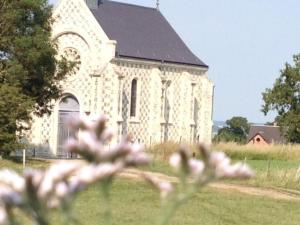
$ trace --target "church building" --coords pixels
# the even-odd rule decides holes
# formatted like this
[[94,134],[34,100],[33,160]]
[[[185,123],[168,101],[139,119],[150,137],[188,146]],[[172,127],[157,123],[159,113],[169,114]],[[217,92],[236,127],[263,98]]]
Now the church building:
[[65,141],[73,135],[66,125],[67,117],[77,115],[85,115],[91,118],[102,113],[106,114],[109,119],[108,125],[117,132],[116,142],[127,134],[131,134],[135,141],[149,145],[171,140],[192,143],[198,141],[211,143],[213,90],[213,84],[208,77],[208,66],[192,53],[158,9],[105,0],[60,0],[53,12],[54,21],[52,35],[57,42],[59,50],[59,54],[76,63],[75,73],[66,77],[62,84],[64,92],[63,97],[54,103],[55,106],[51,115],[40,118],[33,118],[31,131],[29,137],[35,147],[35,156],[71,157],[63,148]]

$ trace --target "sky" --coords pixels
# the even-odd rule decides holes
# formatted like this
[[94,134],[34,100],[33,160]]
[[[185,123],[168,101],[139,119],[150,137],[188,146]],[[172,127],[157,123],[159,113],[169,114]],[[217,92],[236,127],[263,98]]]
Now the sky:
[[[266,116],[260,111],[263,103],[262,98],[262,92],[267,88],[271,88],[276,78],[280,76],[280,71],[286,62],[293,63],[292,56],[300,52],[300,0],[294,0],[190,0],[186,1],[172,0],[160,0],[160,10],[180,36],[194,53],[209,66],[209,78],[213,81],[215,86],[214,107],[214,120],[224,121],[234,116],[242,116],[247,118],[249,122],[262,123],[273,121],[275,113],[271,113]],[[154,7],[157,0],[116,0],[116,1]],[[50,0],[54,5],[58,0]]]

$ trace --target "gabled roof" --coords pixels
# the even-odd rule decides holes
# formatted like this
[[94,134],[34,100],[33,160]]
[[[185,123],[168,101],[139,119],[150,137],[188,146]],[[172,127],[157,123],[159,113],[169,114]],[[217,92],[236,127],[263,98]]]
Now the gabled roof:
[[141,59],[160,61],[175,63],[192,65],[204,67],[209,67],[193,54],[181,39],[161,13],[157,9],[116,2],[112,1],[102,0],[96,9],[91,9],[91,11],[109,38],[117,41],[117,56]]
[[284,143],[284,138],[281,134],[280,129],[278,126],[272,126],[256,125],[252,125],[250,128],[249,134],[247,143],[248,142],[254,138],[255,136],[259,134],[267,143]]

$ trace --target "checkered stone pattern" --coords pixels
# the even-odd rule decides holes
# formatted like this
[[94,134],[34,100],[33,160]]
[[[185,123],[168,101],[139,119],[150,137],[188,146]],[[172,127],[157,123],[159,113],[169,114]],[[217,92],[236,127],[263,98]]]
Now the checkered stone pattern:
[[39,136],[39,142],[35,144],[38,144],[36,145],[31,147],[36,149],[39,151],[36,151],[35,156],[50,156],[51,154],[51,150],[50,146],[53,132],[53,128],[52,126],[53,120],[53,116],[49,116],[45,115],[41,118],[39,118],[35,117],[34,120],[37,124],[39,122],[36,120],[39,120],[40,124],[40,126],[38,130],[36,129],[39,127],[33,127],[33,131],[35,136]]
[[183,77],[181,70],[171,69],[167,72],[168,76],[168,79],[172,80],[171,81],[170,92],[168,93],[171,105],[170,108],[171,112],[168,113],[171,115],[171,123],[170,123],[168,131],[169,131],[169,135],[168,136],[170,140],[178,141],[179,142],[181,140],[182,136],[182,128],[183,124],[182,115],[182,107],[186,104],[182,98],[181,92],[187,88],[182,88],[182,75]]
[[155,143],[159,143],[161,140],[161,124],[160,126],[161,118],[161,103],[162,87],[161,76],[161,71],[157,69],[152,69],[151,76],[150,74],[151,82],[151,96],[149,104],[150,109],[151,107],[150,114],[149,127],[150,131],[149,144]]
[[[125,77],[124,82],[122,116],[124,120],[122,130],[123,134],[131,133],[135,139],[147,144],[151,143],[160,142],[166,135],[168,140],[187,142],[193,141],[196,135],[203,136],[202,140],[210,143],[210,134],[205,134],[212,129],[209,128],[211,121],[211,98],[207,98],[209,92],[212,88],[211,83],[205,78],[199,74],[190,74],[183,69],[173,68],[166,68],[164,72],[160,71],[159,69],[144,67],[138,64],[130,63],[120,63],[119,67]],[[129,118],[131,83],[134,78],[138,79],[138,94],[137,118]],[[168,102],[167,111],[164,116],[165,121],[168,114],[168,123],[162,124],[161,111],[162,77],[167,80],[171,80],[171,84],[166,92],[166,97]],[[192,81],[196,83],[194,90],[195,107],[193,107],[194,113],[191,112]],[[196,126],[194,131],[191,128],[191,122],[194,120]],[[204,89],[200,88],[203,86],[207,88]]]
[[203,87],[201,80],[202,79],[199,74],[197,78],[197,83],[195,87],[194,98],[194,119],[193,117],[195,124],[195,135],[196,141],[200,140],[200,136],[201,137],[203,132],[200,131],[203,129],[203,125],[204,117],[202,114],[202,108],[204,107],[202,104],[202,98],[203,100],[202,91]]
[[57,39],[58,43],[59,49],[63,49],[70,48],[76,49],[80,55],[81,59],[81,64],[79,70],[75,74],[71,74],[61,83],[66,91],[74,92],[72,94],[77,98],[82,100],[82,106],[80,106],[84,108],[84,111],[90,111],[90,106],[91,86],[92,86],[90,74],[91,74],[91,66],[88,62],[91,60],[87,53],[89,52],[89,48],[82,38],[76,34],[69,34],[65,34],[61,36]]
[[42,143],[44,143],[44,144],[49,142],[51,129],[50,122],[50,118],[48,116],[44,116],[42,119],[42,124],[41,135]]
[[[54,31],[58,28],[64,32],[55,32],[60,34],[56,39],[58,46],[58,54],[62,55],[66,49],[73,49],[79,54],[81,63],[79,68],[76,74],[70,74],[65,80],[61,82],[64,92],[74,95],[79,100],[81,109],[84,112],[90,111],[90,102],[91,104],[90,96],[92,95],[91,86],[92,85],[90,75],[94,66],[92,62],[93,55],[86,39],[83,38],[82,33],[86,37],[91,36],[94,40],[93,48],[100,52],[101,52],[101,42],[96,38],[98,38],[94,31],[93,27],[89,25],[88,17],[83,12],[78,4],[79,1],[64,1],[60,7],[60,12],[56,13],[55,23],[53,27]],[[33,130],[36,141],[39,146],[37,146],[38,149],[37,154],[42,155],[50,155],[51,153],[56,151],[55,148],[57,137],[57,124],[54,123],[54,116],[53,114],[49,117],[45,116],[42,118],[36,118],[33,125],[32,132]],[[81,28],[76,32],[70,32],[72,27],[75,28]],[[100,53],[95,59],[100,59]]]
[[31,129],[26,131],[25,131],[24,135],[25,133],[25,137],[28,143],[33,143],[34,139],[35,141],[34,125],[34,120],[32,120],[30,124],[31,125]]
[[111,67],[103,72],[103,76],[100,78],[102,78],[100,82],[104,82],[102,84],[102,90],[100,90],[102,97],[101,100],[101,111],[105,114],[110,118],[109,123],[110,126],[114,126],[115,120],[117,116],[117,112],[118,92],[118,81],[119,83],[117,76],[113,72]]
[[175,92],[174,97],[175,95],[174,104],[174,118],[176,118],[176,121],[174,121],[174,125],[170,131],[170,136],[172,140],[177,141],[188,142],[190,138],[190,108],[191,90],[190,85],[191,87],[189,76],[186,72],[181,71],[177,73],[177,78],[174,82]]
[[206,79],[206,87],[207,85],[205,96],[204,94],[206,101],[206,105],[211,107],[206,107],[206,109],[204,115],[205,121],[205,125],[206,131],[204,135],[205,136],[205,140],[211,140],[212,126],[213,125],[211,117],[212,113],[212,106],[211,104],[213,96],[213,86],[211,82],[210,83],[208,79]]
[[[191,90],[191,76],[198,76],[197,85],[201,82],[202,88],[194,89],[200,105],[198,114],[199,124],[197,131],[204,139],[208,139],[211,128],[211,97],[212,83],[197,69],[187,66],[170,65],[165,62],[161,71],[161,65],[148,61],[136,60],[114,59],[116,43],[108,38],[86,6],[85,1],[73,0],[75,1],[61,1],[54,11],[53,37],[57,40],[59,54],[63,54],[67,48],[77,53],[81,63],[76,74],[71,75],[61,82],[65,93],[74,95],[80,103],[80,113],[94,115],[104,111],[109,117],[109,126],[113,128],[121,128],[123,134],[131,133],[136,140],[147,144],[161,141],[162,134],[161,117],[162,76],[171,81],[167,96],[169,103],[169,123],[167,127],[169,140],[190,140]],[[36,118],[33,125],[31,138],[40,148],[40,154],[51,154],[56,152],[58,125],[58,102],[56,102],[54,112],[50,117]],[[130,118],[131,83],[134,78],[138,80],[137,97],[137,118]],[[122,105],[122,117],[123,121],[120,126],[118,115],[119,75],[112,67],[116,65],[123,76]]]
[[209,143],[211,142],[212,120],[211,116],[212,114],[212,98],[213,86],[212,82],[208,80],[206,76],[201,76],[200,79],[199,84],[197,87],[197,98],[199,106],[198,116],[197,137],[199,134],[199,141]]
[[101,40],[97,37],[99,37],[99,34],[95,31],[94,26],[96,24],[92,24],[91,21],[90,15],[87,15],[88,12],[85,4],[84,1],[63,1],[56,11],[55,12],[55,22],[53,26],[56,29],[70,30],[70,28],[75,29],[76,27],[78,31],[81,31],[79,33],[83,34],[88,37],[92,37],[93,40],[94,38],[93,48],[98,50],[101,49]]
[[[148,65],[139,64],[123,63],[119,66],[120,70],[124,76],[123,90],[123,94],[122,115],[124,120],[123,125],[122,133],[125,134],[129,134],[129,133],[133,136],[134,140],[139,141],[144,143],[148,143],[150,139],[149,127],[151,119],[151,110],[149,102],[149,99],[151,99],[151,69]],[[133,79],[137,79],[137,116],[134,118],[130,118],[130,110],[131,88],[131,84]]]

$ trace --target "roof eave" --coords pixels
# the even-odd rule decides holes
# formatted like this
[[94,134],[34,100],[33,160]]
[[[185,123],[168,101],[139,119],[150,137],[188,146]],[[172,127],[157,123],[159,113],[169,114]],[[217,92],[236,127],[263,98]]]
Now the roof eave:
[[116,55],[116,59],[128,59],[144,61],[154,62],[159,63],[163,63],[179,65],[184,66],[200,67],[207,70],[209,69],[209,66],[203,63],[204,64],[199,64],[187,63],[179,62],[164,60],[152,59],[140,57],[126,56],[122,55],[118,55],[117,57]]

